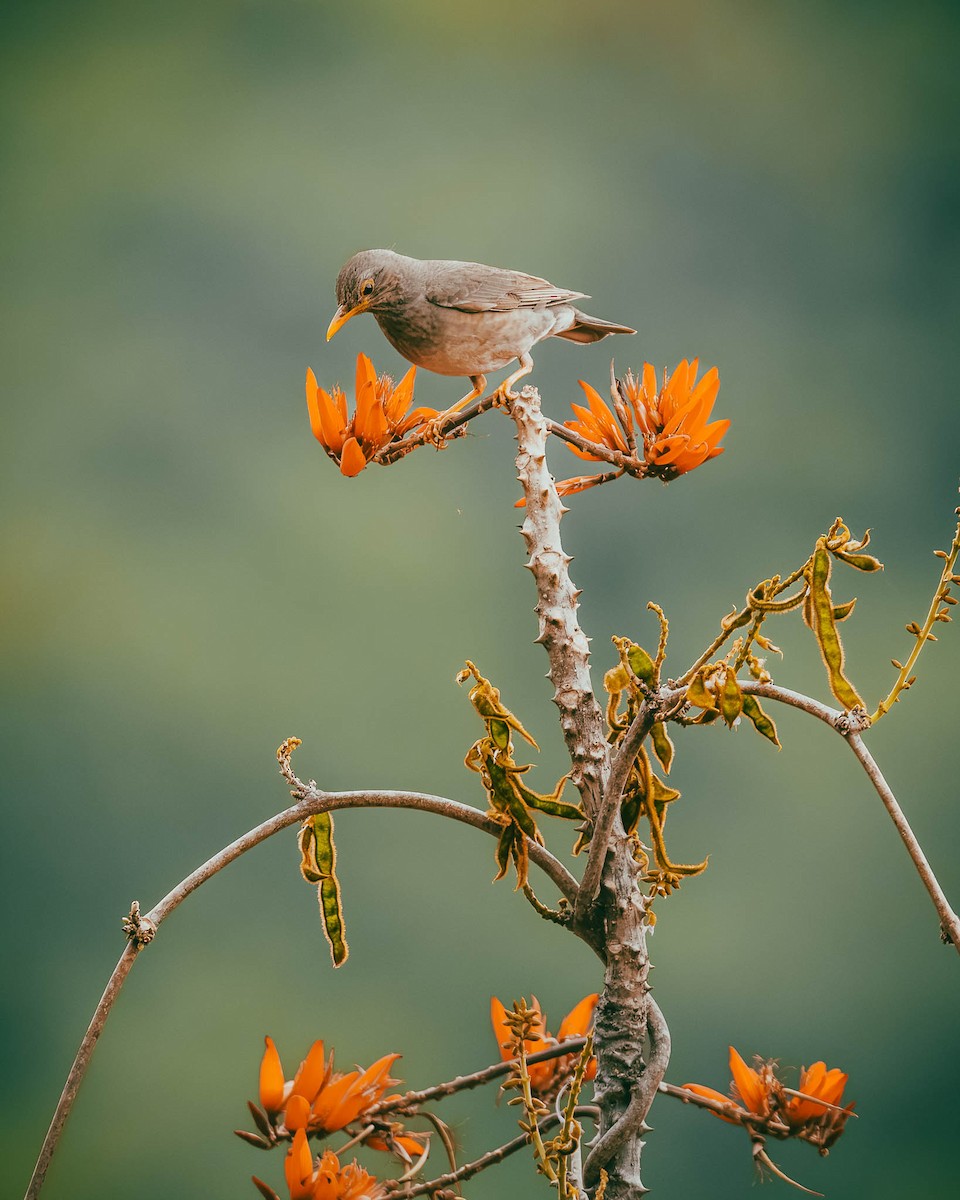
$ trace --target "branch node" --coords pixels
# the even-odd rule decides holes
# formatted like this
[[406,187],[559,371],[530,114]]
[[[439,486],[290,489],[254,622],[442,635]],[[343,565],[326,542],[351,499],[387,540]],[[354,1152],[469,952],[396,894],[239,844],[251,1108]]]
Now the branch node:
[[135,900],[131,904],[129,912],[121,919],[122,929],[129,941],[139,949],[148,944],[154,939],[157,929],[155,923],[148,917],[142,915],[139,901]]

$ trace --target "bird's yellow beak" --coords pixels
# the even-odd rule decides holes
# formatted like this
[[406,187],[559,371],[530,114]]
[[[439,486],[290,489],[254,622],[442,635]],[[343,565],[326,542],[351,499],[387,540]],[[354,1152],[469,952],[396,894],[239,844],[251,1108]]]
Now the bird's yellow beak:
[[329,342],[340,328],[348,322],[352,317],[365,311],[369,307],[369,303],[365,301],[346,311],[342,305],[338,307],[326,331],[326,341]]

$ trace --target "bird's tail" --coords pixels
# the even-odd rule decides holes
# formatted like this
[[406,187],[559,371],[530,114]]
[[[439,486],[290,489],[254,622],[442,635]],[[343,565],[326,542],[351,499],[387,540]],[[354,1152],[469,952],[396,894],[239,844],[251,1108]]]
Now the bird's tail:
[[579,343],[591,343],[599,341],[611,334],[634,334],[638,331],[632,328],[593,317],[573,308],[574,320],[570,327],[553,335]]

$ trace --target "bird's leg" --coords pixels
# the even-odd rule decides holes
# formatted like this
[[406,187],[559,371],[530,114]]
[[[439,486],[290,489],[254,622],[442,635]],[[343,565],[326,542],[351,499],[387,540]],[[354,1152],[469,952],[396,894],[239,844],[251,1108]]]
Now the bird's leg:
[[513,385],[520,379],[531,373],[534,367],[532,357],[526,352],[518,356],[519,368],[505,379],[497,388],[498,403],[509,400],[517,399],[517,393],[512,390]]
[[478,374],[469,377],[472,385],[472,391],[451,407],[424,424],[420,431],[424,441],[433,443],[438,449],[444,446],[445,442],[442,432],[442,427],[450,417],[457,414],[472,401],[483,396],[486,386],[486,377],[482,374]]

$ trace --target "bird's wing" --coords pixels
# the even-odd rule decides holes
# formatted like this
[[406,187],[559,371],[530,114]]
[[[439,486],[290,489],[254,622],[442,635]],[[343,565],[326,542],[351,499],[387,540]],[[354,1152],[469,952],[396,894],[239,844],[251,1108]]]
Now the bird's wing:
[[584,298],[585,294],[556,287],[546,280],[523,273],[472,263],[432,263],[425,289],[426,299],[437,306],[475,313],[513,310],[520,308],[557,305]]

